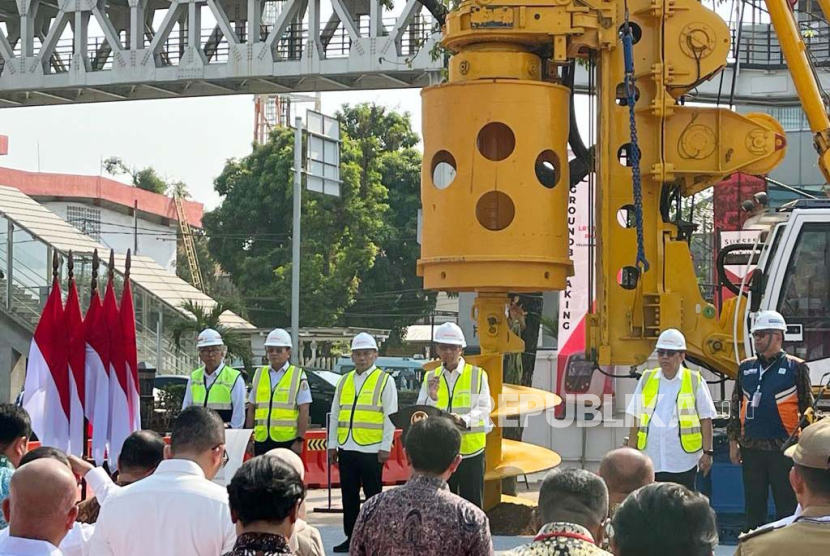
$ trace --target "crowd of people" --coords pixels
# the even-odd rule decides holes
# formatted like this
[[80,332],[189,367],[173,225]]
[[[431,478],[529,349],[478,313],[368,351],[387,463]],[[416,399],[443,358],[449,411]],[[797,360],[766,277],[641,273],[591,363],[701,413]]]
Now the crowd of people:
[[[47,445],[29,451],[32,423],[24,408],[0,403],[0,556],[274,556],[278,555],[323,556],[325,552],[319,531],[306,522],[302,452],[311,398],[305,371],[290,364],[291,338],[279,328],[265,339],[269,365],[257,370],[245,413],[245,391],[239,373],[223,364],[222,337],[209,329],[199,335],[199,354],[204,366],[192,373],[182,413],[174,421],[169,441],[150,431],[137,431],[124,441],[115,475]],[[336,386],[328,435],[328,458],[340,470],[346,540],[332,549],[359,556],[492,555],[493,545],[488,517],[482,510],[484,459],[491,408],[487,372],[463,359],[464,333],[449,322],[435,332],[441,365],[426,374],[416,407],[419,418],[407,419],[401,439],[412,476],[405,485],[383,491],[382,468],[389,457],[395,428],[390,417],[398,411],[395,379],[374,365],[378,354],[376,339],[362,332],[351,341],[354,370],[344,375]],[[717,519],[708,499],[695,491],[697,476],[707,474],[713,466],[713,403],[701,374],[683,366],[686,344],[681,332],[671,329],[662,332],[657,343],[659,367],[644,372],[627,412],[632,422],[628,445],[606,453],[597,473],[575,468],[554,469],[542,480],[532,528],[539,533],[528,543],[509,552],[513,555],[711,556],[718,541]],[[800,418],[812,402],[808,367],[781,349],[786,324],[779,314],[767,311],[756,318],[753,334],[759,355],[740,364],[729,425],[730,458],[743,467],[748,526],[756,529],[742,537],[735,555],[779,555],[796,547],[823,553],[830,544],[830,418],[803,428]],[[212,481],[229,460],[224,440],[227,427],[239,428],[244,420],[253,430],[252,458],[242,464],[224,488]],[[767,488],[772,487],[779,520],[765,526]],[[80,479],[91,488],[95,497],[77,503]]]

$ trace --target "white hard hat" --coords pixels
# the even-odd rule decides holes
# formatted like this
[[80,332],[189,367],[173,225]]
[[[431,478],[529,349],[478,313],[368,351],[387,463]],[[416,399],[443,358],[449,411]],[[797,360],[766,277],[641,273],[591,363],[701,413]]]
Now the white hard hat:
[[292,343],[290,335],[286,330],[278,328],[271,331],[268,335],[264,343],[264,347],[283,347],[292,348]]
[[433,340],[437,343],[466,347],[466,341],[462,329],[457,324],[450,322],[445,322],[435,329]]
[[687,348],[684,335],[678,330],[671,328],[673,329],[668,329],[662,332],[658,338],[656,346],[657,349],[665,349],[679,351],[685,351]]
[[786,322],[783,316],[777,311],[768,310],[757,313],[752,329],[752,333],[763,330],[778,330],[786,333],[787,327]]
[[207,328],[200,333],[197,338],[197,348],[216,346],[220,346],[224,345],[221,335],[214,329]]
[[353,339],[351,343],[351,351],[369,349],[378,350],[378,346],[376,341],[374,337],[367,333],[358,333]]

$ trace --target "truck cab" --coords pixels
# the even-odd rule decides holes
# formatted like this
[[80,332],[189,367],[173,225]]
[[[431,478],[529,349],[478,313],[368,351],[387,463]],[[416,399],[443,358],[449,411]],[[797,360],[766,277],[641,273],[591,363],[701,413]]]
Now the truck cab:
[[[752,280],[748,304],[753,313],[759,310],[776,310],[784,316],[788,325],[784,348],[789,353],[803,359],[809,364],[813,384],[817,385],[824,374],[830,371],[830,199],[803,199],[791,202],[769,215],[767,239]],[[744,334],[748,354],[752,352],[751,334]],[[745,324],[748,331],[754,315],[750,315]]]

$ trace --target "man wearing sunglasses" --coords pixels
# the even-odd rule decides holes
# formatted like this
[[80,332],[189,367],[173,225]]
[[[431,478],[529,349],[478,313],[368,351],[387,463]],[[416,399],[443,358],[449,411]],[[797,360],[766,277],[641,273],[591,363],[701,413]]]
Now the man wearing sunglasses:
[[731,400],[730,415],[727,431],[730,443],[730,458],[733,464],[742,465],[747,529],[754,529],[767,522],[768,504],[768,491],[771,487],[778,520],[794,513],[798,504],[788,476],[793,462],[781,450],[790,436],[797,432],[800,417],[813,403],[809,368],[803,360],[789,355],[782,348],[787,326],[784,317],[776,311],[762,311],[756,316],[752,330],[753,340],[757,356],[744,360],[739,367]]
[[713,460],[713,428],[712,421],[716,413],[708,387],[699,373],[682,366],[686,348],[685,338],[679,330],[667,329],[661,333],[656,344],[659,367],[645,372],[639,382],[626,411],[629,416],[635,420],[631,428],[628,445],[646,453],[652,460],[656,482],[675,482],[695,491],[695,480],[699,469],[705,476],[711,468]]
[[216,410],[229,427],[239,429],[245,425],[245,400],[246,388],[240,372],[224,364],[224,345],[221,335],[214,329],[204,329],[197,338],[197,349],[203,366],[193,371],[188,381],[182,406],[183,410],[191,406],[205,407]]

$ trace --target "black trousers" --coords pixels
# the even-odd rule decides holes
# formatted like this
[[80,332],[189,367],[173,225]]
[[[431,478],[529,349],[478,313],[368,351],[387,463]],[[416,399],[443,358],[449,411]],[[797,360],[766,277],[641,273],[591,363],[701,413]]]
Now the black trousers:
[[342,500],[344,515],[344,531],[348,539],[350,539],[360,510],[360,490],[362,485],[364,495],[366,500],[382,491],[382,465],[378,462],[378,453],[365,453],[354,451],[348,451],[340,449],[338,454]]
[[768,509],[768,492],[771,487],[776,510],[776,520],[792,515],[795,511],[797,506],[797,500],[789,480],[789,472],[792,466],[792,460],[786,456],[779,450],[769,450],[747,449],[741,448],[746,520],[746,525],[748,530],[756,528],[767,523]]
[[697,465],[695,467],[687,471],[678,473],[662,472],[655,473],[655,482],[673,482],[684,486],[692,491],[696,490],[695,485],[697,473]]
[[276,442],[269,438],[262,442],[254,442],[254,452],[255,456],[262,455],[273,449],[280,448],[285,448],[290,449],[296,439],[284,442]]
[[469,458],[463,459],[456,471],[450,478],[448,482],[451,491],[472,503],[481,509],[483,505],[484,473],[485,473],[485,455],[483,451],[481,454]]

